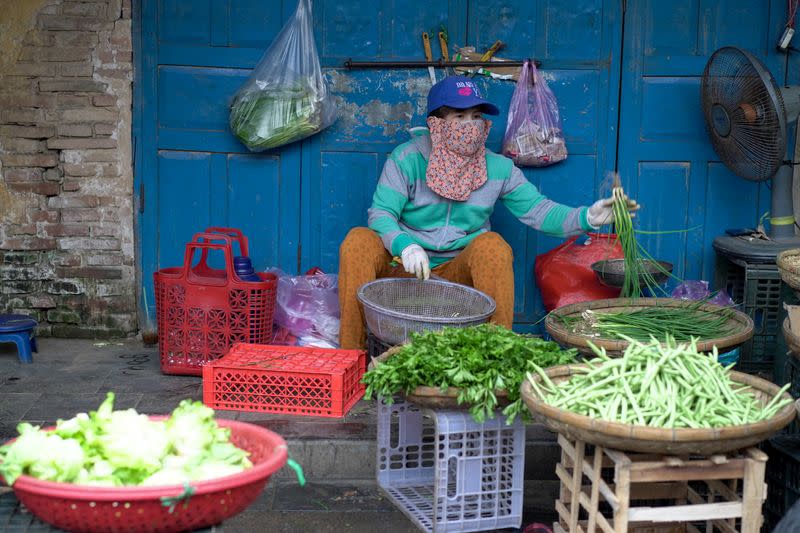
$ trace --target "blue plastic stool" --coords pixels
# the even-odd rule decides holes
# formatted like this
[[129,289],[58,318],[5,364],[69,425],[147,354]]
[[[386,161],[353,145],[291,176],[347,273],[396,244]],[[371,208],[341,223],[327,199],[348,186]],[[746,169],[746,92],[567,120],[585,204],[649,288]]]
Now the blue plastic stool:
[[25,315],[17,314],[0,314],[0,343],[15,343],[17,347],[20,362],[25,363],[32,363],[32,352],[38,352],[35,336],[35,329],[38,325],[37,321]]

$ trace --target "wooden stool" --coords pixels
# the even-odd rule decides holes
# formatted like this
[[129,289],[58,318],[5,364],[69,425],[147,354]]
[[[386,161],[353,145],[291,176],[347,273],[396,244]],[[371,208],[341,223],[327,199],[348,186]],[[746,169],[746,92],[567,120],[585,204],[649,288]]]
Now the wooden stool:
[[[705,458],[684,458],[623,452],[596,446],[587,455],[587,444],[581,441],[571,441],[559,434],[558,441],[561,447],[561,460],[555,469],[560,481],[560,494],[555,506],[560,518],[553,531],[622,533],[627,531],[670,532],[680,531],[699,532],[690,522],[706,521],[706,531],[718,530],[728,532],[756,533],[760,531],[762,520],[761,507],[766,495],[764,480],[767,455],[756,448]],[[632,506],[635,500],[670,500],[666,505]],[[584,485],[584,477],[588,479],[588,485]]]
[[38,325],[37,321],[28,316],[19,314],[0,314],[0,343],[15,343],[17,347],[19,360],[23,363],[32,363],[32,352],[38,352],[35,336],[35,329]]

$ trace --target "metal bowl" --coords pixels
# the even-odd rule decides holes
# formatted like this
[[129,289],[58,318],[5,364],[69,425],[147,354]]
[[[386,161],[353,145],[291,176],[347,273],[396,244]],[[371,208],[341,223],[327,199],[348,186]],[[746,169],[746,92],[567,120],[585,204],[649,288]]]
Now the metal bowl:
[[[606,286],[617,288],[621,288],[624,282],[625,266],[625,259],[610,259],[598,261],[592,264],[591,267],[599,281]],[[665,261],[641,260],[647,270],[659,285],[665,283],[673,269],[673,265]],[[639,282],[640,289],[646,287],[647,285],[644,279],[640,277]]]

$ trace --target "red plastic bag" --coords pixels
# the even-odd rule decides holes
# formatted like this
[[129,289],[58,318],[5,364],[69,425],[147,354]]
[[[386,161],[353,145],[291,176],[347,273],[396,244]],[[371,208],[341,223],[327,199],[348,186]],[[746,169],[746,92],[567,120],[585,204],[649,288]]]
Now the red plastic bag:
[[570,304],[593,300],[618,297],[621,289],[608,287],[600,283],[590,266],[595,262],[606,259],[623,258],[622,248],[615,235],[590,233],[585,244],[576,244],[577,237],[572,238],[555,248],[537,257],[535,264],[535,281],[541,292],[544,307],[548,311]]

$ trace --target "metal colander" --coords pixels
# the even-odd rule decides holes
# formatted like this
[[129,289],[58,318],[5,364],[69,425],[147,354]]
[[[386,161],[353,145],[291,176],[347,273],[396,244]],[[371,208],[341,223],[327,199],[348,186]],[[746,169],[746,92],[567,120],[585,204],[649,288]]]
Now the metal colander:
[[411,333],[439,329],[446,327],[466,327],[486,323],[495,310],[496,304],[491,297],[473,288],[450,282],[432,279],[424,281],[412,278],[386,278],[364,284],[357,293],[358,298],[363,305],[367,325],[372,334],[387,343],[395,345],[404,343]]

